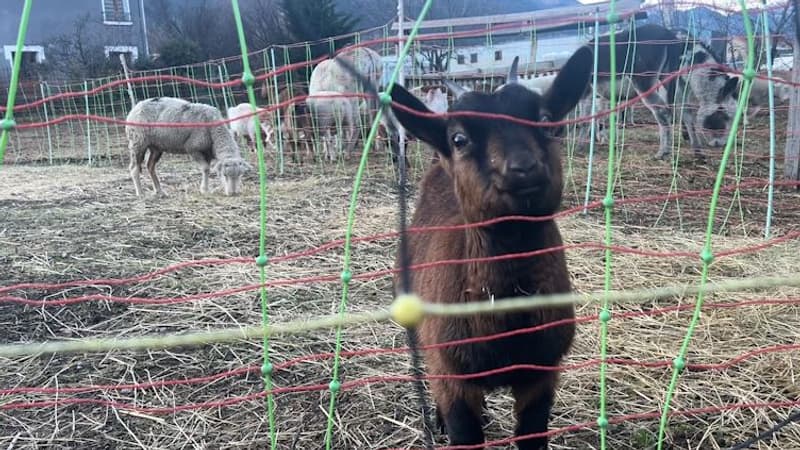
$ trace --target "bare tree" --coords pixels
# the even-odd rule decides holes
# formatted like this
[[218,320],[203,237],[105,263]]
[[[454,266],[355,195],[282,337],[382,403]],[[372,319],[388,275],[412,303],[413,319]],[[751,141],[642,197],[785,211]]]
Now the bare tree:
[[42,75],[47,78],[66,79],[72,80],[101,77],[120,71],[119,60],[115,61],[108,58],[105,51],[105,46],[118,44],[118,40],[102,31],[102,24],[88,13],[76,19],[70,32],[53,37],[45,43],[47,47],[47,60],[42,66]]
[[239,48],[235,23],[231,9],[230,3],[223,0],[194,0],[190,3],[178,4],[169,0],[150,0],[147,5],[149,11],[148,15],[151,26],[151,35],[154,48],[158,51],[161,46],[179,41],[191,43],[197,50],[195,57],[197,61],[187,61],[183,63],[192,63],[234,55],[239,52]]
[[243,17],[244,25],[248,32],[248,36],[249,44],[256,48],[265,48],[273,44],[282,43],[288,43],[289,37],[285,30],[285,19],[281,10],[279,0],[253,0],[244,5]]
[[449,71],[450,63],[454,56],[453,49],[447,46],[429,45],[424,45],[419,48],[415,61],[415,65],[420,69],[422,73],[443,73]]

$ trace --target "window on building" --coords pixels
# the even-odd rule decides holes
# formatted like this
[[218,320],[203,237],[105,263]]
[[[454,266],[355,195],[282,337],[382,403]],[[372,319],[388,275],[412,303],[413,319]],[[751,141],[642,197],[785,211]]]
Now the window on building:
[[477,63],[478,61],[478,55],[477,53],[473,53],[471,54],[470,55],[470,63]]
[[497,61],[501,61],[503,57],[502,55],[502,51],[500,50],[498,50],[494,52],[494,60]]
[[465,63],[465,56],[460,54],[458,55],[457,56],[457,63],[461,65],[464,65]]
[[[29,79],[36,78],[37,74],[37,65],[44,62],[44,49],[40,46],[24,46],[21,59],[20,75],[22,79]],[[13,66],[13,62],[16,55],[16,45],[4,45],[4,55],[8,65],[7,64],[9,75]]]
[[118,63],[120,60],[120,55],[124,56],[126,63],[130,66],[138,57],[138,48],[134,46],[105,46],[105,52],[106,56],[114,63]]
[[130,5],[130,0],[102,0],[102,6],[103,20],[105,24],[110,24],[127,25],[132,24]]

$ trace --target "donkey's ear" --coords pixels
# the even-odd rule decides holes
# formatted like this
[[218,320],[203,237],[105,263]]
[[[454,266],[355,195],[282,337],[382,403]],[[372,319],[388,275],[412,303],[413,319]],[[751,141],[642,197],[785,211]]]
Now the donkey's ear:
[[734,77],[725,74],[726,79],[725,83],[719,92],[717,99],[719,103],[729,96],[733,97],[736,101],[738,98],[741,83],[743,82],[744,78]]

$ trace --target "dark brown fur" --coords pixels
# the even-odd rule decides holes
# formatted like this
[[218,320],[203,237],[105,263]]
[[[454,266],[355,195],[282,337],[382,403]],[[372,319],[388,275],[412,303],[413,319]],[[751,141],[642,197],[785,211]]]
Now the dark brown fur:
[[[411,227],[452,226],[510,215],[540,216],[553,214],[559,209],[562,192],[562,166],[553,128],[532,127],[494,119],[452,117],[448,119],[420,117],[394,107],[396,118],[410,133],[432,146],[439,156],[424,176]],[[569,323],[544,330],[503,339],[426,351],[426,361],[438,415],[443,421],[452,445],[484,443],[480,417],[485,393],[499,387],[510,386],[515,397],[516,436],[546,431],[558,375],[555,371],[516,370],[469,380],[435,379],[438,375],[470,374],[520,364],[557,366],[572,344],[575,324]],[[571,291],[564,251],[554,251],[537,256],[500,262],[445,265],[412,272],[410,290],[427,302],[460,303]],[[544,249],[563,244],[555,220],[541,222],[509,221],[490,226],[465,230],[415,233],[408,236],[409,264],[486,257]],[[582,58],[573,57],[543,97],[516,84],[506,85],[493,94],[470,92],[457,99],[449,111],[485,111],[533,121],[559,121],[576,105],[589,80],[592,64],[590,51]],[[574,317],[572,305],[503,315],[426,318],[417,330],[421,343],[427,345],[525,328]],[[429,112],[422,102],[400,86],[393,87],[392,100],[419,111]],[[518,441],[518,448],[527,450],[547,448],[546,437]],[[465,136],[467,143],[457,147],[458,136]],[[395,278],[395,289],[399,292],[401,277]]]
[[[292,102],[281,109],[281,132],[286,143],[290,145],[293,160],[297,162],[309,161],[313,160],[313,152],[310,140],[313,138],[313,132],[311,119],[305,99]],[[276,104],[282,103],[298,97],[303,97],[308,95],[308,90],[298,85],[289,85],[282,88],[279,92]],[[305,157],[303,157],[300,151],[300,146],[303,147]]]

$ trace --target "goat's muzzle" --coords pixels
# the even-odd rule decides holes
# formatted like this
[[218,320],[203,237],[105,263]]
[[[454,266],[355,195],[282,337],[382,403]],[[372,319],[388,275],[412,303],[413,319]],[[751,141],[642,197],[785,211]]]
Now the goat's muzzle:
[[540,162],[533,156],[525,153],[508,158],[502,170],[501,190],[513,196],[526,196],[538,193],[544,190],[546,186],[548,177],[546,166]]

